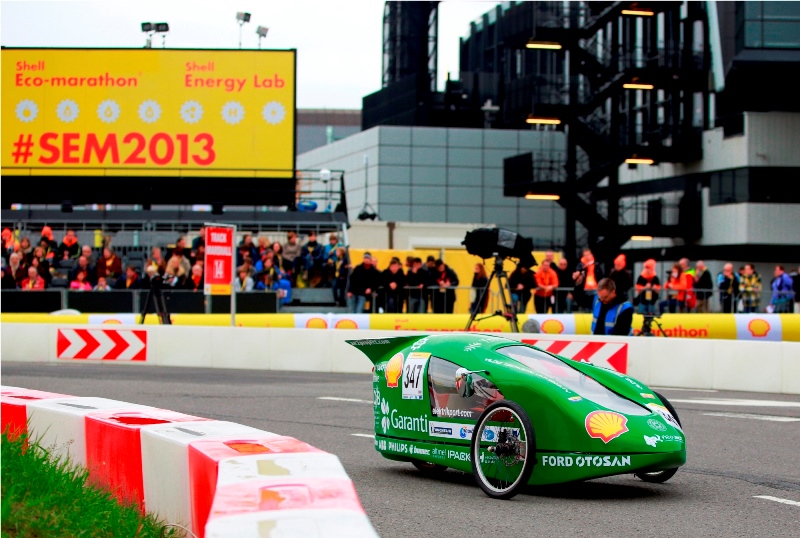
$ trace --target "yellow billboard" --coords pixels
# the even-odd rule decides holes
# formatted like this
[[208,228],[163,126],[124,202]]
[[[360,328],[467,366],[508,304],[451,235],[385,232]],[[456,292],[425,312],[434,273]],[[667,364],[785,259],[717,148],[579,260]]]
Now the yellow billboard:
[[294,173],[296,92],[295,80],[296,50],[275,50],[53,49],[2,49],[2,175],[73,175],[292,178]]

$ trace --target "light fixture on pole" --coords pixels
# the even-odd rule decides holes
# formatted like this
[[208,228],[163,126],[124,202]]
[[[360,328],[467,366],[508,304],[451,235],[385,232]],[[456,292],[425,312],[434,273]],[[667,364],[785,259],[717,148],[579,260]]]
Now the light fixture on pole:
[[155,31],[153,23],[146,22],[141,23],[141,28],[142,32],[147,34],[146,42],[144,48],[152,48],[152,36]]
[[654,90],[654,85],[649,83],[640,81],[639,77],[633,77],[630,82],[624,83],[623,86],[624,89],[647,90]]
[[650,158],[642,158],[634,156],[629,158],[625,159],[625,164],[632,164],[636,165],[638,164],[649,165],[653,165],[655,161]]
[[169,27],[168,23],[163,22],[159,23],[154,23],[154,32],[162,34],[162,48],[165,48],[165,43],[166,35],[169,31]]
[[653,236],[639,235],[635,235],[630,237],[631,242],[632,241],[653,241],[654,237]]
[[622,15],[631,16],[654,16],[654,11],[647,9],[624,9],[620,11]]
[[269,29],[268,27],[258,26],[256,32],[258,36],[259,49],[261,49],[261,44],[262,38],[266,37]]
[[243,48],[242,47],[242,28],[243,24],[249,22],[252,14],[245,12],[237,12],[236,19],[240,27],[239,38],[239,49]]

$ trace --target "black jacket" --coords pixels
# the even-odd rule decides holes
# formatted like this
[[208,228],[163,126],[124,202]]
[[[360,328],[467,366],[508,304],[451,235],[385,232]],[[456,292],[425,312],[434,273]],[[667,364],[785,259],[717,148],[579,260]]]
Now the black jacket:
[[354,295],[365,295],[368,288],[374,293],[381,284],[381,273],[372,265],[368,270],[362,263],[354,268],[350,277],[348,291]]

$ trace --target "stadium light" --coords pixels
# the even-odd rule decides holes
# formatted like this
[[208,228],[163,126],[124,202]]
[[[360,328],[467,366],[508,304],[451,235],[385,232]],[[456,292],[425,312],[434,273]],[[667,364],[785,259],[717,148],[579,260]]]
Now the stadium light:
[[555,42],[551,42],[537,41],[529,40],[526,45],[526,48],[532,49],[555,50],[561,50],[563,46],[559,43]]
[[155,32],[155,28],[153,23],[149,22],[141,22],[141,31],[147,34],[146,42],[144,48],[152,48],[152,36]]
[[268,27],[258,26],[256,32],[257,36],[258,34],[259,49],[261,49],[261,40],[266,37],[269,29]]
[[625,83],[622,87],[626,89],[647,90],[653,90],[655,85],[650,84],[638,83]]
[[142,32],[147,33],[154,31],[154,27],[153,23],[148,22],[144,22],[142,23],[141,24],[141,28]]
[[560,195],[550,194],[526,194],[524,199],[531,200],[537,200],[556,201],[560,199]]
[[635,235],[630,237],[631,242],[632,241],[651,241],[654,239],[653,236],[637,235]]
[[654,14],[653,10],[639,9],[632,9],[630,10],[622,10],[621,13],[622,15],[633,16],[653,16]]
[[237,12],[236,19],[238,23],[240,28],[239,37],[239,49],[243,48],[242,47],[242,27],[244,23],[249,23],[251,16],[251,14],[246,12]]
[[552,118],[538,117],[531,115],[526,118],[526,123],[531,124],[559,125],[561,124],[561,120],[557,118]]
[[632,158],[629,158],[625,159],[625,163],[628,164],[641,164],[650,165],[654,164],[654,160],[650,158],[649,158],[630,157]]

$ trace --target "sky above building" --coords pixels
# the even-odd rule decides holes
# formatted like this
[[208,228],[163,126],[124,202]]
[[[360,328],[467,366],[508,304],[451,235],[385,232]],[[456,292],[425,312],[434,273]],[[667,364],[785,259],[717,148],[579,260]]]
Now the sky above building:
[[[384,2],[379,0],[241,0],[234,2],[223,0],[161,0],[49,1],[0,1],[0,44],[9,47],[143,47],[146,39],[140,28],[141,22],[167,22],[171,28],[165,39],[166,48],[239,48],[240,27],[236,20],[236,11],[251,12],[251,21],[242,27],[242,48],[257,49],[259,44],[256,28],[261,25],[270,28],[261,48],[298,49],[297,82],[297,108],[361,108],[362,97],[380,89],[382,72],[382,22]],[[439,87],[443,87],[448,71],[453,79],[458,78],[459,54],[459,38],[467,34],[471,22],[498,3],[450,0],[439,5]],[[162,38],[156,35],[152,47],[162,47]]]

